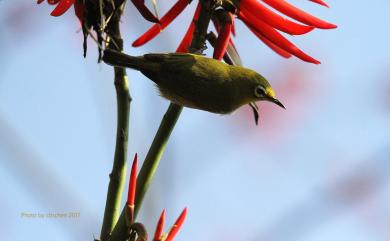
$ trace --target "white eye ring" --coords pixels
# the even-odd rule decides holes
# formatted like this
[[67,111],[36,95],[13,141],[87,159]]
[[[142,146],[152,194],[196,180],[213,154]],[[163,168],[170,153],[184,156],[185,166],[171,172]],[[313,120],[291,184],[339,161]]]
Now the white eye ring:
[[258,85],[259,86],[256,86],[254,93],[256,97],[261,98],[259,97],[264,97],[266,95],[266,91],[262,86]]

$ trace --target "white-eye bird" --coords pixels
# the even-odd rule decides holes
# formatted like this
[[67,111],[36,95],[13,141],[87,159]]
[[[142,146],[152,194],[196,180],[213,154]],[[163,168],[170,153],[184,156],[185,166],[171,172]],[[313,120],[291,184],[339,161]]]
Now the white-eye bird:
[[220,114],[227,114],[246,104],[250,105],[255,112],[256,124],[258,116],[256,101],[269,101],[279,106],[284,108],[283,104],[276,98],[275,93],[267,80],[262,76],[256,72],[250,69],[238,66],[229,65],[217,60],[199,55],[178,53],[160,53],[146,54],[142,56],[131,56],[112,50],[106,49],[104,52],[103,61],[110,65],[135,69],[141,72],[156,84],[162,96],[174,103],[190,108],[194,108]]

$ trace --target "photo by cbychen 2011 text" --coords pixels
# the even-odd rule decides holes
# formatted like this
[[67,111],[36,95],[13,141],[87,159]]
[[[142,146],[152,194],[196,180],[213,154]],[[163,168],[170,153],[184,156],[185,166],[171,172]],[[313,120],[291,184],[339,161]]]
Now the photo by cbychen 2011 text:
[[67,218],[71,219],[80,218],[80,212],[74,211],[70,211],[72,212],[20,212],[20,217],[26,219],[62,219]]

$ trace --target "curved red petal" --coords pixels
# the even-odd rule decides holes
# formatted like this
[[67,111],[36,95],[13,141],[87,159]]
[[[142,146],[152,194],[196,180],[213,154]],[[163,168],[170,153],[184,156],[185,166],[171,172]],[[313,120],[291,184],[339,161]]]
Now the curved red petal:
[[276,45],[274,44],[266,38],[261,34],[255,30],[253,28],[249,27],[252,32],[265,44],[276,53],[281,56],[285,58],[290,58],[292,55],[286,51],[282,49]]
[[270,6],[282,13],[296,20],[306,24],[309,25],[322,29],[330,29],[337,28],[337,26],[335,25],[315,17],[307,13],[283,0],[262,0]]
[[289,41],[274,29],[265,23],[258,19],[255,23],[249,21],[247,17],[241,12],[239,12],[239,18],[243,20],[246,25],[252,30],[254,30],[262,35],[266,38],[271,42],[282,49],[306,62],[308,62],[316,64],[320,64],[321,63],[317,60],[311,57],[305,53]]
[[44,0],[37,0],[37,4],[41,4]]
[[138,158],[137,153],[136,153],[134,158],[132,166],[129,180],[128,195],[127,201],[127,205],[132,206],[134,206],[136,189],[136,174],[137,170]]
[[63,14],[74,4],[75,0],[61,0],[56,7],[51,13],[52,16],[61,16]]
[[189,3],[189,1],[187,0],[178,0],[174,6],[160,19],[160,24],[156,23],[146,32],[143,35],[133,42],[132,47],[137,47],[142,45],[154,38],[156,36],[170,24],[185,8]]
[[308,0],[313,2],[321,5],[329,8],[329,5],[324,2],[325,1],[319,0]]
[[170,230],[165,240],[166,241],[172,241],[173,239],[176,235],[180,229],[182,225],[184,222],[187,212],[187,208],[184,208],[184,209],[178,218],[175,223]]
[[153,241],[159,241],[162,235],[165,219],[165,209],[163,209],[163,210],[158,221],[155,232],[154,236]]
[[219,60],[221,60],[223,57],[226,51],[227,47],[229,43],[230,37],[231,35],[232,23],[227,22],[221,27],[219,33],[218,32],[218,37],[216,41],[216,44],[214,48],[213,58]]
[[136,8],[137,8],[140,13],[144,18],[145,19],[151,22],[158,23],[159,21],[154,15],[145,5],[143,0],[132,0],[132,2]]
[[289,20],[275,13],[256,0],[241,0],[240,5],[240,10],[243,11],[248,18],[252,17],[258,18],[273,27],[279,30],[292,35],[299,35],[307,33],[313,30],[315,28],[312,26],[302,25]]
[[195,23],[198,19],[200,10],[200,5],[198,4],[192,20],[190,25],[186,33],[178,47],[176,51],[176,52],[183,53],[187,53],[188,51],[188,49],[192,41],[194,29],[195,29]]

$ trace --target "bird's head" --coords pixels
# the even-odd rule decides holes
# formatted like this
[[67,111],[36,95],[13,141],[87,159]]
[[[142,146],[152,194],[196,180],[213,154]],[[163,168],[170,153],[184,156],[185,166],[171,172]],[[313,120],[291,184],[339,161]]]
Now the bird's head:
[[245,72],[245,79],[242,80],[245,82],[245,87],[240,92],[246,96],[245,100],[245,104],[249,104],[253,111],[255,119],[256,125],[258,122],[259,115],[258,112],[258,108],[256,104],[257,101],[266,101],[271,102],[285,109],[284,105],[276,98],[276,94],[267,80],[262,76],[256,72],[252,70],[246,69]]
[[261,101],[268,101],[273,103],[285,109],[284,105],[276,98],[276,95],[274,91],[269,83],[264,77],[259,74],[256,73],[253,80],[254,80],[252,85],[253,93],[252,102]]

